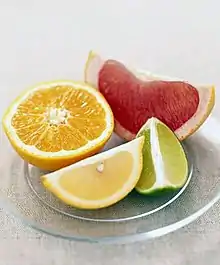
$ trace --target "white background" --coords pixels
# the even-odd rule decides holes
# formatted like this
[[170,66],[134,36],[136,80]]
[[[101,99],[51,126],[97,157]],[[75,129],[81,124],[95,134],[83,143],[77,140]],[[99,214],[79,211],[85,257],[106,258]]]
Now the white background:
[[[93,49],[104,56],[121,60],[130,65],[167,75],[181,77],[194,82],[203,83],[212,83],[220,87],[220,5],[218,0],[151,0],[77,0],[40,0],[36,1],[26,0],[0,0],[0,115],[14,96],[27,87],[41,81],[66,78],[80,80],[83,76],[83,68],[89,50]],[[48,264],[121,264],[145,264],[149,260],[150,264],[219,264],[220,256],[220,232],[219,217],[220,209],[216,206],[212,211],[193,224],[173,234],[151,242],[118,247],[120,248],[72,243],[45,236],[26,228],[0,210],[0,265],[17,264],[29,265]],[[182,250],[186,246],[186,255]]]

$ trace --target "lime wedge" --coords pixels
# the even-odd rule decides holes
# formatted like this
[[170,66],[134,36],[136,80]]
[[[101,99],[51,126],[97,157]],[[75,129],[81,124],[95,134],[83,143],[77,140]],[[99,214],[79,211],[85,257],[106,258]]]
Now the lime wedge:
[[163,190],[178,189],[182,187],[185,183],[187,179],[188,173],[188,165],[185,153],[179,141],[173,132],[162,122],[155,118],[150,118],[147,122],[141,129],[138,133],[136,137],[145,136],[145,141],[143,149],[143,169],[139,180],[136,186],[136,190],[140,193],[145,194],[155,194],[159,191]]

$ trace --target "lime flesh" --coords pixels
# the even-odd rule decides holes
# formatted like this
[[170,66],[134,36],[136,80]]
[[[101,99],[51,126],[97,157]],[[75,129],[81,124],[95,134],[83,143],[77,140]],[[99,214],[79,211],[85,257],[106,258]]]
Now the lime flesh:
[[177,138],[173,132],[164,124],[155,118],[150,118],[147,122],[141,129],[137,135],[137,137],[144,135],[145,139],[143,150],[143,169],[139,180],[136,186],[137,191],[143,194],[158,194],[158,192],[170,190],[175,190],[181,188],[185,183],[187,179],[188,173],[188,164],[185,153],[182,146]]

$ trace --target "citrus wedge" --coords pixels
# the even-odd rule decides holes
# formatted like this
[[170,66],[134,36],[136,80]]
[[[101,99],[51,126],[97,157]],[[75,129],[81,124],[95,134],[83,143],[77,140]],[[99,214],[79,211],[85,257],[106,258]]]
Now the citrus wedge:
[[85,81],[98,89],[105,97],[112,109],[115,120],[115,132],[121,137],[127,140],[134,139],[137,133],[146,121],[152,117],[156,117],[167,125],[177,136],[181,140],[182,140],[194,133],[205,121],[213,109],[215,101],[215,88],[211,85],[192,85],[185,81],[179,79],[157,75],[146,71],[131,69],[116,60],[106,60],[94,52],[90,52],[85,68]]
[[78,208],[87,209],[96,209],[109,206],[117,202],[123,198],[134,188],[138,181],[141,173],[143,160],[142,155],[142,151],[144,140],[143,136],[130,142],[120,146],[86,159],[62,169],[46,175],[42,176],[43,185],[55,195],[67,204]]
[[146,194],[152,194],[157,192],[161,190],[174,189],[178,189],[182,187],[185,183],[187,179],[188,173],[188,165],[186,157],[183,149],[179,141],[173,132],[164,124],[155,118],[150,118],[147,122],[141,129],[137,136],[137,137],[145,135],[145,141],[143,149],[143,168],[141,176],[139,181],[136,186],[136,190],[141,193]]
[[53,170],[61,168],[94,154],[100,150],[111,136],[114,125],[114,121],[112,112],[108,104],[102,95],[98,91],[86,84],[69,81],[56,81],[54,82],[42,83],[26,91],[13,102],[6,112],[3,118],[3,125],[5,132],[14,148],[23,159],[40,168],[48,170]]

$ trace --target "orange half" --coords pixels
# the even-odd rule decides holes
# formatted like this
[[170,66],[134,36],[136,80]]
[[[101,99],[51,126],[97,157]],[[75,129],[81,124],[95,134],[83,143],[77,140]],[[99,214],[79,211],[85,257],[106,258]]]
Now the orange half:
[[12,145],[21,157],[30,163],[43,169],[52,170],[58,169],[73,163],[94,154],[100,150],[111,136],[114,125],[112,112],[108,104],[102,95],[96,90],[89,85],[68,81],[59,81],[55,82],[44,83],[28,90],[13,102],[4,115],[3,122],[4,130]]

